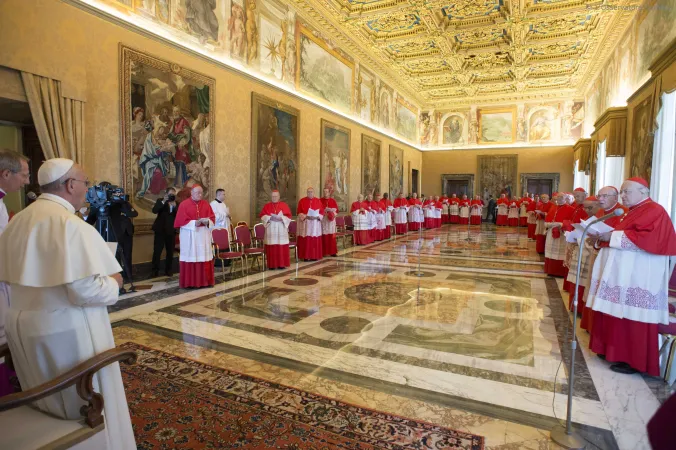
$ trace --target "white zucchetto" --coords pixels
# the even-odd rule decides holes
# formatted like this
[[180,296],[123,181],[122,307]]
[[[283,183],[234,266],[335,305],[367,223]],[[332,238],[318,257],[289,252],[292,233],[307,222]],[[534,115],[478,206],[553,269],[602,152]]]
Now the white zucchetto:
[[38,172],[38,182],[40,186],[44,186],[57,180],[64,176],[74,165],[74,161],[63,158],[53,158],[45,161],[39,169]]

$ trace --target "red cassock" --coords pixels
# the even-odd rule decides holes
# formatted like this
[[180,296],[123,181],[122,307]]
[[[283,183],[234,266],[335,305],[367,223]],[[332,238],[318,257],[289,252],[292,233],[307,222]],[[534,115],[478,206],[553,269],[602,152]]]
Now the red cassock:
[[[588,216],[582,204],[580,204],[573,207],[575,208],[572,216],[570,220],[564,220],[562,229],[565,231],[573,231],[573,224],[579,224],[582,220],[586,220]],[[563,287],[565,291],[569,292],[569,310],[571,310],[574,300],[575,283],[572,283],[565,279]],[[579,286],[578,307],[577,312],[582,313],[584,306],[583,296],[584,290],[584,286]]]
[[[265,238],[266,242],[264,246],[268,268],[271,269],[278,269],[285,268],[290,266],[290,262],[288,238],[288,231],[285,235],[283,231],[276,230],[273,236],[270,229],[266,229],[266,233]],[[286,203],[280,201],[276,203],[269,202],[263,208],[259,216],[260,217],[276,215],[281,213],[289,219],[292,218],[291,210]],[[280,226],[275,226],[275,228],[283,228]],[[280,241],[286,243],[277,243]]]
[[[383,232],[383,239],[390,239],[391,235],[391,228],[388,224],[393,222],[392,216],[392,212],[388,210],[388,207],[393,206],[392,202],[388,199],[384,198],[380,200],[380,204],[381,208],[386,216],[385,225]],[[387,216],[389,216],[389,221],[387,220]]]
[[335,224],[335,216],[337,215],[338,207],[337,202],[332,198],[321,198],[322,207],[326,210],[326,208],[336,209],[336,213],[326,213],[322,221],[322,247],[323,255],[326,256],[336,255],[337,253],[336,231]]
[[[355,245],[365,245],[369,244],[373,242],[372,235],[368,228],[358,229],[355,223],[355,227],[353,237]],[[369,202],[365,201],[360,202],[356,201],[352,203],[350,212],[351,214],[359,210],[359,214],[365,216],[370,207]],[[354,218],[353,221],[354,224]]]
[[[597,354],[604,354],[608,362],[623,362],[629,364],[632,368],[656,377],[660,375],[659,362],[658,324],[620,318],[594,310],[593,324],[590,341],[590,349]],[[630,243],[647,253],[655,255],[676,256],[676,233],[674,226],[664,208],[650,199],[643,202],[630,208],[626,215],[609,219],[616,232],[622,231]],[[642,308],[644,302],[650,303],[638,293],[635,307]],[[635,267],[634,270],[649,270],[643,267]],[[603,247],[609,247],[608,242],[604,242]]]
[[424,223],[425,229],[430,229],[435,227],[434,218],[433,216],[432,218],[433,212],[433,208],[435,204],[436,203],[432,200],[426,200],[423,204],[423,208],[427,207],[431,208],[425,212],[425,216]]
[[[376,227],[372,230],[373,236],[374,241],[382,241],[384,238],[384,229],[378,229],[377,224],[377,218],[376,221]],[[379,201],[372,200],[369,204],[371,211],[375,214],[379,214],[383,211]]]
[[512,208],[512,204],[515,204],[517,212],[516,211],[517,217],[510,217],[508,212],[508,222],[508,226],[513,227],[517,227],[519,226],[519,222],[518,213],[520,206],[520,200],[510,200],[508,204],[509,209],[507,210],[511,212]]
[[[409,221],[408,227],[409,231],[416,231],[420,230],[421,226],[421,222],[413,221]],[[411,207],[415,205],[422,205],[422,202],[418,199],[411,198],[409,201],[409,206]]]
[[[450,223],[453,224],[458,224],[459,222],[459,212],[455,214],[448,213],[450,214]],[[459,205],[459,200],[457,197],[453,197],[449,199],[449,208],[450,210],[450,205]]]
[[[557,245],[561,251],[559,255],[562,259],[545,257],[544,271],[550,276],[563,277],[567,277],[567,269],[564,264],[565,256],[565,250],[566,244],[564,234],[560,227],[554,227],[551,233],[552,238],[557,240]],[[545,220],[546,223],[563,223],[570,220],[575,210],[571,205],[566,204],[559,206],[555,204],[550,209]]]
[[[519,209],[521,213],[521,208],[524,203],[526,206],[526,211],[528,211],[528,208],[532,202],[531,202],[530,198],[524,197],[519,201]],[[521,227],[525,227],[528,225],[527,220],[528,216],[521,216],[521,214],[520,213],[519,222],[519,226]]]
[[[307,218],[303,221],[299,221],[298,226],[298,234],[296,239],[297,243],[298,257],[304,260],[317,260],[322,259],[323,255],[322,246],[322,242],[321,221],[313,219]],[[324,208],[320,199],[315,197],[311,198],[305,197],[298,202],[297,215],[304,214],[308,214],[309,209],[318,210],[320,215],[324,216]],[[305,227],[304,232],[301,230]]]
[[[398,223],[395,220],[395,234],[406,234],[408,231],[408,222]],[[402,207],[409,207],[409,202],[404,198],[396,198],[393,205],[395,209]]]
[[442,224],[446,224],[450,223],[450,210],[446,213],[443,212],[443,207],[444,203],[448,204],[449,202],[449,198],[445,196],[441,196],[443,197],[440,197],[439,202],[441,204],[442,212],[441,222]]
[[[196,230],[194,233],[196,235],[194,239],[183,239],[180,243],[181,248],[179,281],[179,287],[184,288],[213,286],[215,283],[213,255],[206,260],[203,260],[210,255],[204,255],[205,252],[211,252],[210,245],[207,250],[200,245],[206,238],[202,239],[201,233],[200,229],[198,235]],[[180,228],[188,225],[191,221],[205,218],[210,219],[213,224],[216,220],[215,215],[209,203],[205,200],[201,200],[196,202],[191,199],[180,202],[177,212],[174,225],[175,228]],[[196,257],[187,259],[197,259],[202,261],[183,261],[187,254]],[[204,229],[208,234],[208,228],[204,225],[196,223],[195,228]],[[185,248],[192,243],[196,248]],[[210,234],[207,242],[211,242]]]
[[481,225],[482,216],[480,215],[472,215],[471,211],[472,211],[473,208],[471,206],[474,205],[483,206],[483,201],[481,200],[476,200],[476,199],[471,201],[470,207],[470,223],[472,225]]
[[536,252],[540,254],[545,254],[546,234],[546,230],[543,225],[546,218],[550,210],[556,206],[550,202],[545,203],[543,202],[538,202],[536,209],[537,210],[542,212],[536,216],[538,221],[542,221],[542,225],[541,230],[539,230],[536,223],[535,241],[536,239]]
[[[510,203],[508,199],[504,198],[499,198],[497,201],[497,206],[504,205],[506,206],[506,211],[508,211],[504,214],[499,214],[499,211],[498,213],[496,223],[497,226],[507,226],[508,224],[508,213],[509,205]],[[500,211],[500,209],[497,210]]]
[[[528,231],[528,238],[531,239],[535,239],[535,233],[536,225],[533,221],[533,223],[527,223]],[[527,212],[531,213],[532,212],[533,214],[536,209],[537,204],[540,203],[539,201],[531,200],[528,205],[527,208]]]
[[[459,201],[459,208],[461,209],[464,207],[468,207],[468,209],[470,205],[470,201],[464,199]],[[460,216],[459,219],[459,224],[464,225],[470,224],[469,223],[469,217],[464,217]]]

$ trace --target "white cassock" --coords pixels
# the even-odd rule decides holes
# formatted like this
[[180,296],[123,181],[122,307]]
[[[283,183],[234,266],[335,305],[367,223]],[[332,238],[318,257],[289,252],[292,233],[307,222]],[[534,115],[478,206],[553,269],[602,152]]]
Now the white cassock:
[[394,209],[392,205],[386,207],[384,214],[384,223],[385,227],[388,227],[392,225],[392,218],[393,216],[392,212]]
[[228,233],[230,233],[230,220],[229,216],[230,214],[229,209],[226,204],[217,200],[213,200],[210,205],[215,215],[216,220],[215,224],[215,228],[224,228],[228,230]]
[[[0,345],[6,344],[5,323],[5,319],[9,306],[9,286],[5,283],[0,282]],[[5,204],[4,203],[4,198],[0,198],[0,235],[3,233],[8,224],[9,218],[8,212]],[[1,188],[0,192],[5,193]],[[2,363],[3,359],[0,359],[0,363]]]
[[[0,238],[0,280],[10,284],[12,292],[11,304],[6,321],[7,338],[17,374],[24,391],[51,380],[89,358],[115,347],[107,306],[118,301],[118,285],[111,275],[121,272],[121,268],[107,245],[95,229],[77,216],[72,205],[58,196],[43,193],[36,201],[16,216]],[[94,377],[94,388],[103,395],[107,450],[115,449],[126,450],[136,448],[119,365],[114,363],[98,371]],[[74,386],[35,403],[38,408],[61,418],[81,419],[80,408],[86,403],[78,397]]]

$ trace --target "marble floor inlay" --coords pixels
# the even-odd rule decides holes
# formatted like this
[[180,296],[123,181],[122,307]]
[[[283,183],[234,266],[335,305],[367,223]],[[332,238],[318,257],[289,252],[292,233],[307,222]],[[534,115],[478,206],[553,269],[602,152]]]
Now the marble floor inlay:
[[[522,229],[498,230],[488,224],[476,231],[454,226],[408,235],[364,247],[347,247],[337,257],[309,263],[295,263],[289,270],[255,273],[236,279],[222,280],[212,289],[181,291],[174,280],[157,280],[150,291],[130,297],[111,309],[117,342],[134,342],[229,369],[382,411],[416,411],[406,416],[485,436],[486,449],[559,448],[549,440],[549,430],[566,415],[567,363],[570,359],[570,318],[559,280],[545,276],[542,260]],[[584,348],[577,349],[573,410],[573,424],[589,442],[589,448],[616,449],[649,448],[644,434],[626,441],[625,425],[633,431],[659,403],[653,392],[666,392],[655,379],[631,378],[634,391],[621,393],[630,406],[619,412],[609,391],[622,389],[622,379],[612,375],[606,364]],[[578,329],[581,348],[588,338]],[[641,403],[640,414],[630,410]]]

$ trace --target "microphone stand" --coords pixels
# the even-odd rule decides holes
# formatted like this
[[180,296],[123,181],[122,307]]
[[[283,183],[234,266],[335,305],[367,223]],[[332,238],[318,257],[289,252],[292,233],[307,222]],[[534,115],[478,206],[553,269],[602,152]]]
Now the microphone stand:
[[576,327],[577,323],[577,312],[581,266],[581,261],[584,247],[585,238],[590,227],[596,223],[605,221],[611,217],[618,216],[617,212],[623,210],[616,210],[611,213],[594,220],[585,227],[580,242],[580,247],[577,264],[573,308],[572,338],[571,343],[571,354],[569,366],[568,394],[567,399],[567,412],[566,425],[557,424],[550,432],[551,439],[558,444],[567,449],[583,449],[585,445],[585,441],[577,432],[572,429],[572,407],[575,370],[574,372],[575,355],[577,347]]

